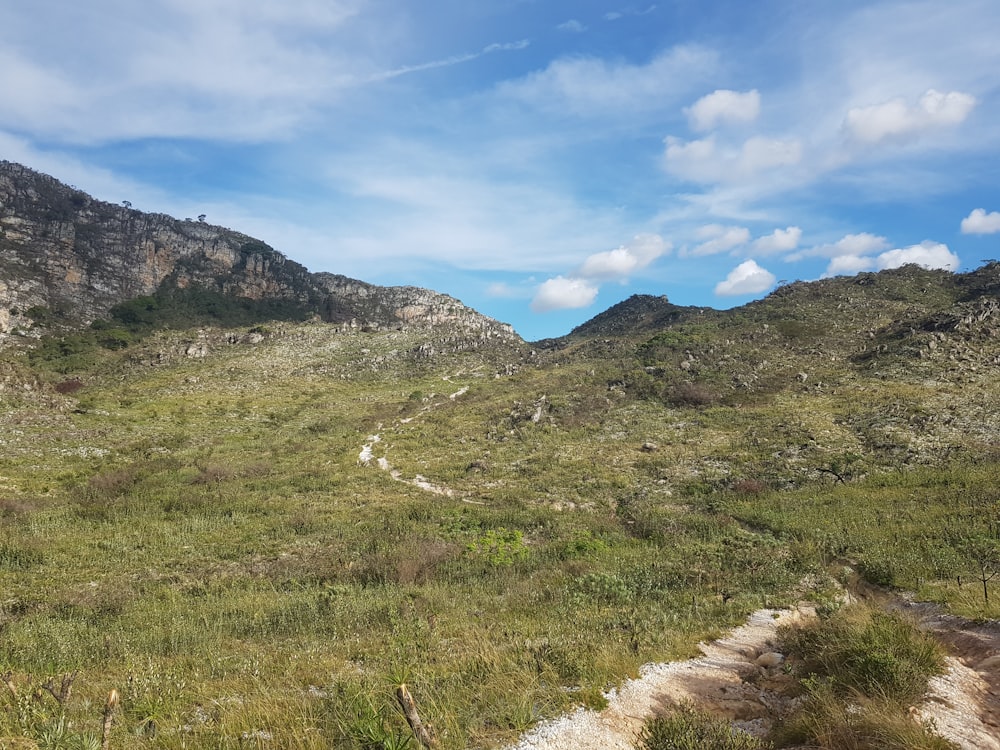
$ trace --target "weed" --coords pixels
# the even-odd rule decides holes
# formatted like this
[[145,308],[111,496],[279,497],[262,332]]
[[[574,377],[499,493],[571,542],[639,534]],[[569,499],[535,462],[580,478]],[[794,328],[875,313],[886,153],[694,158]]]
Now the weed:
[[772,745],[740,730],[733,728],[728,721],[696,710],[691,705],[683,705],[670,715],[651,719],[644,724],[635,747],[639,750],[704,750],[709,747],[715,750],[765,750]]
[[844,695],[855,694],[908,706],[923,694],[928,679],[943,670],[943,651],[932,637],[919,631],[911,620],[898,613],[881,611],[860,605],[839,608],[825,619],[781,631],[784,649],[802,656],[801,673],[826,679],[834,690]]

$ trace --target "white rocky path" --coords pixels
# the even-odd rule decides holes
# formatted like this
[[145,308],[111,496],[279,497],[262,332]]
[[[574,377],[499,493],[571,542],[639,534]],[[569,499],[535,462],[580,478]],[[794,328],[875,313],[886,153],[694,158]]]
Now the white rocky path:
[[811,607],[791,610],[762,609],[752,614],[746,624],[733,630],[727,637],[701,646],[703,656],[684,661],[645,665],[637,678],[608,693],[608,706],[601,711],[584,709],[539,725],[507,750],[633,750],[637,736],[646,719],[679,704],[687,702],[735,720],[736,726],[759,735],[769,728],[771,721],[786,710],[788,701],[767,688],[766,681],[743,682],[750,675],[776,676],[783,658],[773,651],[777,627],[815,614]]
[[[780,672],[781,655],[772,651],[778,627],[815,614],[809,606],[790,610],[760,610],[752,614],[745,625],[733,630],[727,637],[701,646],[703,656],[685,661],[645,665],[637,678],[608,693],[608,706],[600,712],[583,709],[537,726],[506,750],[633,750],[644,721],[687,701],[698,708],[733,720],[733,725],[759,736],[767,732],[775,721],[795,708],[795,701],[783,696],[781,688],[790,678]],[[921,626],[950,648],[945,673],[931,680],[922,705],[910,709],[915,720],[933,722],[936,732],[962,750],[1000,750],[1000,622],[974,623],[913,605]]]
[[[374,465],[383,471],[388,472],[392,479],[437,495],[452,497],[456,496],[456,492],[450,488],[436,484],[419,474],[414,475],[411,479],[404,477],[401,472],[393,468],[384,453],[389,449],[384,447],[381,456],[375,457],[376,446],[384,445],[380,432],[368,436],[358,455],[358,465],[366,467]],[[447,396],[449,400],[454,401],[468,392],[469,386],[464,386]],[[422,408],[417,416],[424,414],[441,405],[441,403],[430,403]],[[416,417],[398,419],[392,429],[413,422]],[[384,425],[380,424],[377,430],[384,430]],[[450,378],[443,378],[447,383]]]

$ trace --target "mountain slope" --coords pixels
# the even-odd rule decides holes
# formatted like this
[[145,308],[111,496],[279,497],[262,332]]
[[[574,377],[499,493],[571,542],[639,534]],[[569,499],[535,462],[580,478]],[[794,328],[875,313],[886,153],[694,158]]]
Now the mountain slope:
[[[914,268],[786,286],[763,300],[727,312],[677,307],[657,296],[628,299],[562,339],[525,348],[508,330],[442,295],[407,287],[385,289],[331,274],[309,274],[268,248],[229,230],[163,219],[174,264],[153,290],[101,255],[139,251],[76,236],[96,215],[119,216],[119,207],[74,208],[66,220],[46,219],[41,197],[21,215],[5,202],[4,279],[48,306],[66,303],[65,318],[35,327],[20,309],[8,318],[35,345],[0,349],[0,652],[8,695],[32,702],[0,701],[0,735],[82,746],[99,734],[108,691],[122,694],[111,745],[129,750],[182,745],[193,748],[403,746],[409,731],[391,696],[394,685],[405,680],[444,750],[497,747],[540,719],[578,706],[601,707],[605,690],[649,662],[689,656],[697,643],[758,609],[810,598],[830,604],[847,560],[873,582],[912,589],[976,618],[998,617],[997,580],[988,580],[1000,513],[999,264],[958,276]],[[109,326],[165,322],[170,324],[116,340]],[[79,680],[61,704],[45,691]],[[65,277],[75,262],[97,290]],[[201,317],[235,302],[244,315]],[[113,319],[70,332],[97,313]],[[269,312],[286,319],[250,324]]]
[[315,314],[327,321],[375,328],[447,325],[478,338],[502,340],[513,346],[520,341],[510,326],[496,322],[445,295],[412,287],[384,288],[329,274],[314,274],[257,239],[223,227],[134,210],[130,206],[105,203],[24,166],[3,161],[0,168],[0,344],[15,331],[27,332],[38,323],[86,324],[107,316],[114,306],[142,296],[194,290],[242,302],[246,309],[259,309],[259,316],[302,319]]

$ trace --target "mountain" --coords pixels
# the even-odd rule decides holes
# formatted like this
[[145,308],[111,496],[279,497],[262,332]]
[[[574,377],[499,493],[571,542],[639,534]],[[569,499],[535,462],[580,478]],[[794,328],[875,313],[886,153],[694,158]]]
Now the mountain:
[[[914,267],[782,286],[765,298],[732,310],[676,306],[664,297],[633,296],[559,338],[527,345],[504,326],[441,294],[411,287],[379,287],[333,274],[311,273],[258,240],[228,229],[104,204],[22,166],[0,168],[0,336],[16,344],[0,348],[0,656],[8,701],[0,701],[0,746],[92,747],[104,727],[113,747],[403,747],[410,729],[392,700],[393,687],[405,681],[444,750],[503,746],[536,721],[607,701],[607,690],[648,663],[676,659],[756,610],[810,600],[831,617],[851,586],[864,595],[871,583],[910,591],[978,621],[1000,618],[1000,262],[960,275]],[[719,710],[761,730],[777,716],[736,697],[784,685],[803,711],[817,710],[801,655],[775,644],[790,657],[778,672],[750,669]],[[846,638],[861,664],[887,664],[884,643],[900,644],[894,624],[878,616],[875,629]],[[871,719],[852,688],[844,699],[845,731],[886,724],[881,691]],[[1000,695],[992,651],[983,651],[976,684]],[[908,695],[899,713],[920,702]]]
[[8,340],[13,332],[28,332],[39,324],[78,326],[106,317],[115,306],[140,297],[154,296],[218,308],[236,304],[247,317],[301,319],[316,315],[326,322],[369,328],[448,326],[464,335],[518,345],[520,341],[510,326],[494,321],[446,295],[414,287],[380,287],[333,274],[312,273],[259,240],[233,230],[199,221],[183,220],[99,201],[83,192],[19,164],[3,161],[0,166],[0,342]]

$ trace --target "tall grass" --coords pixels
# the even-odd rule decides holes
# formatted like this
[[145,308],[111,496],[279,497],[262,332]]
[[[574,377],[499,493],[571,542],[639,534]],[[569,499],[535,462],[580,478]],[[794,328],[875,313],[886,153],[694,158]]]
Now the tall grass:
[[[73,696],[59,712],[43,701],[45,721],[24,725],[15,706],[0,708],[0,732],[40,737],[41,726],[63,717],[79,735],[99,736],[102,702],[113,687],[123,695],[113,739],[117,748],[360,747],[374,731],[384,744],[406,729],[391,700],[395,682],[406,681],[445,749],[496,745],[542,718],[581,704],[600,706],[604,690],[648,661],[689,656],[698,641],[740,621],[753,609],[799,597],[804,577],[822,587],[824,563],[854,557],[869,574],[897,585],[950,581],[964,566],[934,530],[942,519],[954,525],[993,512],[995,472],[982,465],[879,475],[887,456],[866,456],[862,468],[871,475],[842,485],[813,470],[857,448],[861,440],[837,416],[851,398],[773,393],[704,403],[637,398],[629,381],[638,365],[624,344],[592,353],[545,353],[516,372],[473,347],[428,360],[415,357],[427,334],[407,331],[336,334],[326,326],[277,324],[257,347],[229,343],[225,332],[208,330],[209,357],[192,361],[181,353],[198,332],[162,332],[121,351],[90,352],[44,372],[54,386],[44,399],[5,401],[0,412],[5,452],[0,489],[0,666],[28,697],[51,677],[80,670]],[[359,449],[376,432],[385,456],[405,479],[420,474],[455,491],[451,497],[435,496],[357,463]],[[65,394],[54,387],[74,377],[83,385]],[[732,391],[726,378],[716,377],[708,385]]]
[[781,647],[791,655],[796,673],[804,680],[806,699],[802,706],[774,735],[779,746],[807,743],[818,748],[861,750],[891,749],[944,750],[953,746],[938,736],[928,727],[914,721],[908,709],[924,695],[929,678],[943,670],[943,648],[929,635],[918,630],[914,623],[899,613],[880,611],[861,603],[839,609],[818,621],[784,628],[780,633]]

